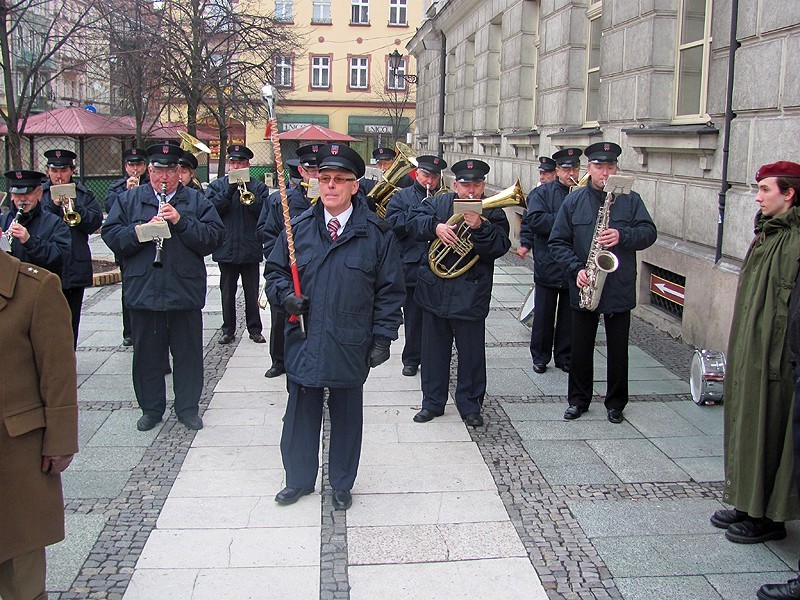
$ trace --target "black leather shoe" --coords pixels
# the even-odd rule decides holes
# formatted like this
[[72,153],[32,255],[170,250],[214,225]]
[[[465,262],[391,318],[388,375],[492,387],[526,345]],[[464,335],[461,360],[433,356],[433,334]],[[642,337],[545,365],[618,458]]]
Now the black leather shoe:
[[178,421],[191,430],[201,430],[203,427],[203,423],[201,418],[196,414],[188,414],[190,415],[179,416]]
[[153,415],[145,414],[137,420],[137,430],[142,432],[152,430],[162,419]]
[[302,497],[313,493],[315,488],[304,488],[284,487],[275,497],[275,502],[281,505],[290,505],[298,501]]
[[719,509],[710,517],[710,521],[714,526],[722,529],[726,529],[732,524],[741,522],[747,519],[748,515],[746,512],[735,509]]
[[268,378],[273,378],[281,375],[285,373],[285,369],[283,365],[274,364],[265,372],[264,376]]
[[582,414],[589,409],[575,405],[570,405],[566,410],[564,414],[564,419],[571,420],[579,418]]
[[776,522],[766,518],[758,518],[754,519],[749,517],[743,521],[731,524],[725,533],[725,537],[732,542],[746,544],[753,544],[773,540],[780,540],[786,538],[786,530],[783,522]]
[[133,345],[133,342],[131,337],[124,337],[122,342],[122,346],[129,347]]
[[556,368],[558,368],[564,372],[567,373],[569,373],[570,369],[568,364],[556,364]]
[[413,418],[414,422],[422,423],[431,421],[433,419],[438,416],[442,416],[440,414],[436,414],[429,410],[424,408],[422,408]]
[[541,374],[547,371],[547,366],[543,364],[539,363],[534,363],[533,366],[534,373]]
[[335,490],[333,494],[332,502],[334,510],[345,510],[349,509],[352,505],[352,496],[350,492],[345,490]]
[[261,333],[253,333],[249,335],[249,337],[253,342],[260,344],[266,343],[266,339],[264,337]]
[[219,338],[218,343],[223,344],[229,344],[233,342],[234,340],[234,336],[230,334],[224,334]]
[[757,592],[757,598],[760,600],[800,600],[800,578],[787,581],[785,584],[764,584]]
[[414,376],[417,374],[418,370],[418,366],[416,365],[404,365],[402,371],[402,375],[407,376]]
[[607,418],[609,422],[616,424],[622,423],[624,419],[622,411],[618,409],[609,409],[607,412]]
[[471,413],[464,416],[463,420],[466,425],[474,427],[484,426],[484,421],[482,415],[479,413]]

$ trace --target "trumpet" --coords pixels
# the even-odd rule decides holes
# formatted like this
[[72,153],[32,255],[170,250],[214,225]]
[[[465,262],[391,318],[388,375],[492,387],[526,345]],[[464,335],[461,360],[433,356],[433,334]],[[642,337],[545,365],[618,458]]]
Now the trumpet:
[[250,180],[249,168],[231,170],[228,174],[228,180],[229,182],[237,185],[240,197],[240,201],[243,205],[248,206],[252,205],[255,200],[254,194],[248,190],[246,185]]
[[68,226],[73,227],[77,225],[81,222],[81,216],[75,209],[74,200],[76,197],[76,187],[74,183],[52,185],[50,188],[51,197],[59,199],[53,202],[62,207],[63,213],[63,219]]
[[237,184],[239,189],[240,197],[240,201],[243,205],[248,206],[252,205],[255,199],[254,194],[248,190],[245,183],[240,180]]

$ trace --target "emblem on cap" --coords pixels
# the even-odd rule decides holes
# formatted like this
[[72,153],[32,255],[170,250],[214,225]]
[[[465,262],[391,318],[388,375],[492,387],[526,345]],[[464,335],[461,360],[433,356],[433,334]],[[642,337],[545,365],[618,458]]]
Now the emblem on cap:
[[569,156],[572,156],[574,154],[574,150],[570,149],[569,148],[567,152]]
[[317,153],[318,151],[319,146],[317,145],[313,145],[311,146],[312,152]]
[[331,146],[331,154],[333,155],[337,155],[339,150],[339,146],[334,144],[334,145]]
[[136,150],[135,148],[131,150],[131,155],[136,155],[137,153],[137,148]]
[[233,149],[233,150],[238,152],[240,149],[239,145],[234,145],[232,149]]
[[18,171],[17,170],[16,175],[15,173],[17,179],[22,179],[23,177],[23,176],[22,172]]
[[162,148],[162,153],[167,154],[169,153],[169,149],[170,149],[169,145],[163,145]]
[[61,152],[60,150],[56,150],[55,152],[55,156],[58,158],[62,157],[61,156]]
[[467,161],[466,169],[473,169],[474,167],[474,163],[471,161]]
[[434,165],[438,165],[440,161],[439,160],[438,158],[434,158],[433,163]]
[[610,144],[604,144],[603,146],[603,150],[606,151],[610,151]]

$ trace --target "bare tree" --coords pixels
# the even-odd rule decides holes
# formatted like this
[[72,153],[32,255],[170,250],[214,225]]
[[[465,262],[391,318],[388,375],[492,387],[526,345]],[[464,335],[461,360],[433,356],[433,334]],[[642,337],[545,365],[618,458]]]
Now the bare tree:
[[86,64],[102,55],[104,43],[95,36],[88,34],[96,25],[99,16],[93,8],[94,3],[83,0],[0,0],[0,64],[3,70],[3,77],[5,106],[0,106],[0,115],[7,128],[7,140],[12,168],[22,168],[21,136],[32,111],[45,106],[47,98],[53,96],[52,83],[66,72],[85,68]]
[[381,113],[390,119],[392,130],[393,144],[398,141],[405,142],[407,134],[411,131],[414,119],[406,116],[406,111],[415,109],[415,95],[411,89],[411,85],[400,76],[393,76],[391,73],[384,77],[380,77],[375,89],[376,95],[380,98],[382,105]]

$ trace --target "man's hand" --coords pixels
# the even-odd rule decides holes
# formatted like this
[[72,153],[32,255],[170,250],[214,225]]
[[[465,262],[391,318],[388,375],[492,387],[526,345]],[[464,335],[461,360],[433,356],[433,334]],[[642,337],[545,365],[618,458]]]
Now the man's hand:
[[582,268],[579,272],[576,279],[577,286],[580,288],[587,287],[589,284],[589,279],[586,270]]
[[480,227],[483,219],[479,213],[472,211],[465,211],[463,215],[464,220],[469,227],[473,229],[476,229]]
[[283,306],[287,313],[294,315],[301,315],[307,313],[310,305],[308,298],[291,294],[283,301]]
[[522,259],[525,259],[529,253],[530,249],[526,247],[522,246],[521,245],[517,251],[517,255]]
[[598,241],[602,247],[607,249],[612,247],[618,244],[619,242],[620,235],[618,230],[609,228],[603,231],[598,237]]
[[126,189],[130,190],[138,186],[139,184],[139,179],[141,179],[137,176],[132,176],[127,179],[126,184]]
[[24,226],[17,222],[11,225],[8,230],[12,237],[18,240],[23,244],[24,244],[30,239],[30,235],[28,231]]
[[42,462],[42,472],[46,474],[58,474],[67,469],[71,462],[74,455],[65,455],[63,456],[44,456]]
[[438,223],[435,230],[437,236],[446,246],[450,246],[458,240],[458,237],[455,232],[456,225],[448,225],[445,223]]
[[176,208],[172,205],[168,203],[164,203],[161,207],[159,211],[159,215],[160,217],[174,225],[179,221],[181,217],[179,213]]
[[384,338],[378,337],[373,339],[368,358],[370,368],[374,368],[387,361],[390,356],[390,341]]

